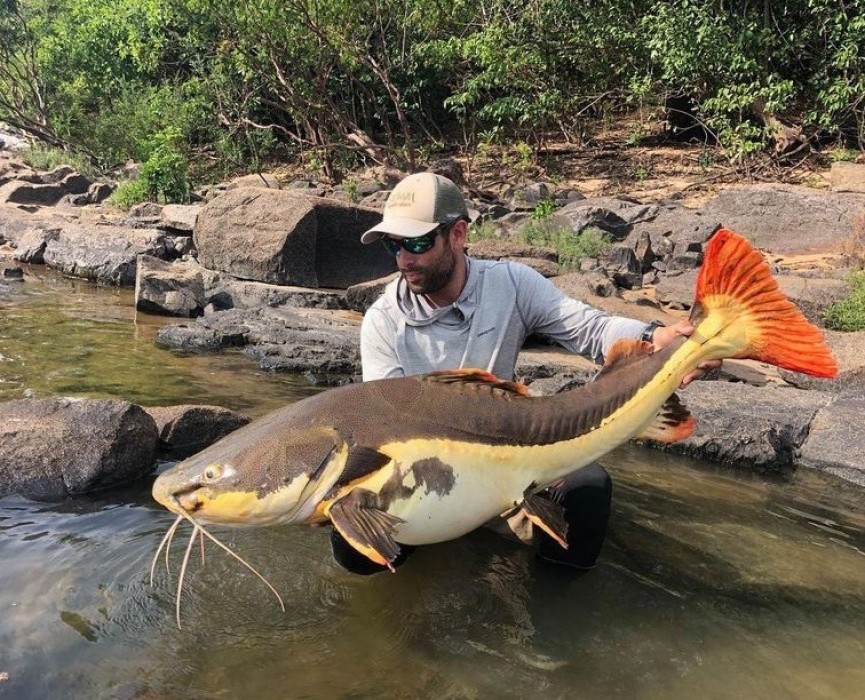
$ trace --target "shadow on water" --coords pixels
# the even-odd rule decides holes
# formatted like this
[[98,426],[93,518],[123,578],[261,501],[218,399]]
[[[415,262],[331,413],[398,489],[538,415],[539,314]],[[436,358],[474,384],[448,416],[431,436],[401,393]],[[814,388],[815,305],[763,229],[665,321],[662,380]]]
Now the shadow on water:
[[[182,631],[174,623],[175,587],[188,530],[178,534],[169,557],[170,573],[160,559],[154,586],[148,583],[151,558],[173,517],[150,500],[148,483],[51,506],[14,498],[0,499],[0,680],[0,698],[106,698],[151,700],[157,698],[469,698],[506,697],[662,699],[725,698],[859,698],[865,683],[865,507],[860,490],[836,479],[801,471],[784,480],[721,469],[654,452],[625,447],[605,460],[616,484],[610,534],[597,569],[578,577],[537,563],[531,551],[483,530],[453,542],[422,548],[396,573],[358,578],[339,569],[331,559],[327,530],[290,527],[215,532],[266,576],[286,600],[284,614],[261,582],[210,544],[203,564],[193,555],[183,592]],[[251,371],[244,393],[267,396],[270,378]],[[157,380],[147,390],[154,402],[164,402]]]

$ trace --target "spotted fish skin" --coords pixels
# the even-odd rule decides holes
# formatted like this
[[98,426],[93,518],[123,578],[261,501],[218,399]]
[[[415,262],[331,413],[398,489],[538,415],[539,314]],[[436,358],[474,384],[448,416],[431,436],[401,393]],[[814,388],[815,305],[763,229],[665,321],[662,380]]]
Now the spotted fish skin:
[[610,350],[605,366],[591,384],[550,397],[530,397],[522,385],[502,381],[480,370],[457,370],[356,384],[330,390],[280,409],[246,426],[159,476],[153,487],[153,497],[172,511],[190,513],[201,523],[253,526],[292,523],[333,524],[350,544],[377,563],[391,565],[402,544],[426,544],[453,539],[520,504],[526,495],[593,461],[634,436],[670,443],[690,435],[695,423],[674,393],[684,378],[706,360],[753,358],[817,376],[833,377],[838,367],[820,332],[781,294],[764,260],[740,235],[721,229],[710,241],[698,280],[692,322],[696,331],[656,352],[643,341],[620,341]]

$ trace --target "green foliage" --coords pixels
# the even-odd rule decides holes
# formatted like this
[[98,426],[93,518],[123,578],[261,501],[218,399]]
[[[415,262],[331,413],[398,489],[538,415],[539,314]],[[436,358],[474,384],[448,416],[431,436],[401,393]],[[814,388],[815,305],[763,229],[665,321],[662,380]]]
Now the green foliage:
[[62,165],[68,165],[83,174],[92,176],[96,174],[96,170],[88,159],[76,153],[67,151],[54,147],[36,144],[22,153],[23,160],[33,168],[38,170],[49,171]]
[[555,248],[560,268],[566,271],[579,268],[580,261],[587,257],[597,257],[607,252],[612,245],[612,240],[609,235],[594,227],[588,227],[575,235],[569,227],[557,225],[548,220],[528,223],[519,229],[517,235],[518,239],[527,244]]
[[469,228],[468,240],[471,242],[493,239],[501,237],[501,233],[498,227],[493,221],[488,219],[478,223],[472,224]]
[[537,203],[532,213],[532,219],[536,221],[541,221],[547,219],[552,216],[556,209],[556,204],[554,199],[550,198],[546,198]]
[[150,152],[141,169],[139,178],[149,198],[154,201],[179,202],[188,201],[190,189],[188,179],[188,161],[181,149],[181,137],[179,132],[170,129],[154,135],[150,142]]
[[147,185],[141,178],[131,180],[120,183],[108,200],[110,204],[120,208],[127,209],[136,204],[148,201],[149,197]]
[[[830,136],[863,149],[865,137],[865,0],[791,0],[784,2],[705,3],[700,0],[599,0],[595,2],[489,0],[485,3],[445,0],[432,4],[416,0],[116,0],[14,0],[0,9],[0,119],[58,146],[76,146],[103,165],[115,165],[131,158],[145,163],[152,155],[151,141],[161,133],[177,133],[173,153],[211,163],[216,173],[257,168],[267,158],[291,156],[334,176],[369,160],[413,166],[418,154],[430,155],[459,135],[470,149],[494,143],[504,146],[506,164],[520,176],[532,171],[544,139],[555,130],[574,142],[591,136],[588,121],[601,125],[619,109],[662,104],[667,95],[688,95],[730,160],[743,160],[774,143],[778,123],[792,124],[807,136]],[[151,175],[161,196],[180,196],[182,188],[165,173],[184,169],[178,161],[154,163]]]
[[856,331],[865,330],[865,271],[859,271],[852,274],[848,281],[850,289],[848,295],[843,299],[831,305],[825,312],[826,327],[836,330],[845,331]]

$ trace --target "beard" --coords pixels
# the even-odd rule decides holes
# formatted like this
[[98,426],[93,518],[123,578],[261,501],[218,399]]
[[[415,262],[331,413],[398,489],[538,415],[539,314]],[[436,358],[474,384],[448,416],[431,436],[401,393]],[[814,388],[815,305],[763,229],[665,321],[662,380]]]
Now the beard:
[[438,259],[427,264],[415,264],[400,269],[404,280],[411,292],[420,295],[434,294],[446,286],[453,276],[456,265],[456,257],[450,246],[446,245]]

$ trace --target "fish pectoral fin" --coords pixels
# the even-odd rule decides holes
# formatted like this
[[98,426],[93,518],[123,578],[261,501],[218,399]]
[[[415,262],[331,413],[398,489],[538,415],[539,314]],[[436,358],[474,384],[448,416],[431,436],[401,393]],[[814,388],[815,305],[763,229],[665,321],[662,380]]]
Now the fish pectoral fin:
[[400,547],[394,539],[395,526],[405,521],[378,508],[375,494],[367,489],[355,488],[346,495],[333,502],[327,511],[334,526],[347,542],[359,552],[377,564],[388,567],[391,571],[395,571],[392,563],[400,554]]
[[345,464],[335,486],[342,486],[362,478],[379,469],[386,464],[391,461],[391,457],[380,452],[373,448],[361,445],[354,445],[349,448]]
[[519,505],[520,509],[531,522],[545,532],[564,548],[568,548],[567,538],[568,524],[564,516],[564,507],[555,502],[545,493],[531,493],[527,490],[524,494],[523,500]]
[[652,423],[637,436],[637,438],[666,444],[673,443],[688,437],[694,432],[695,424],[693,417],[676,394],[672,394],[663,405]]

